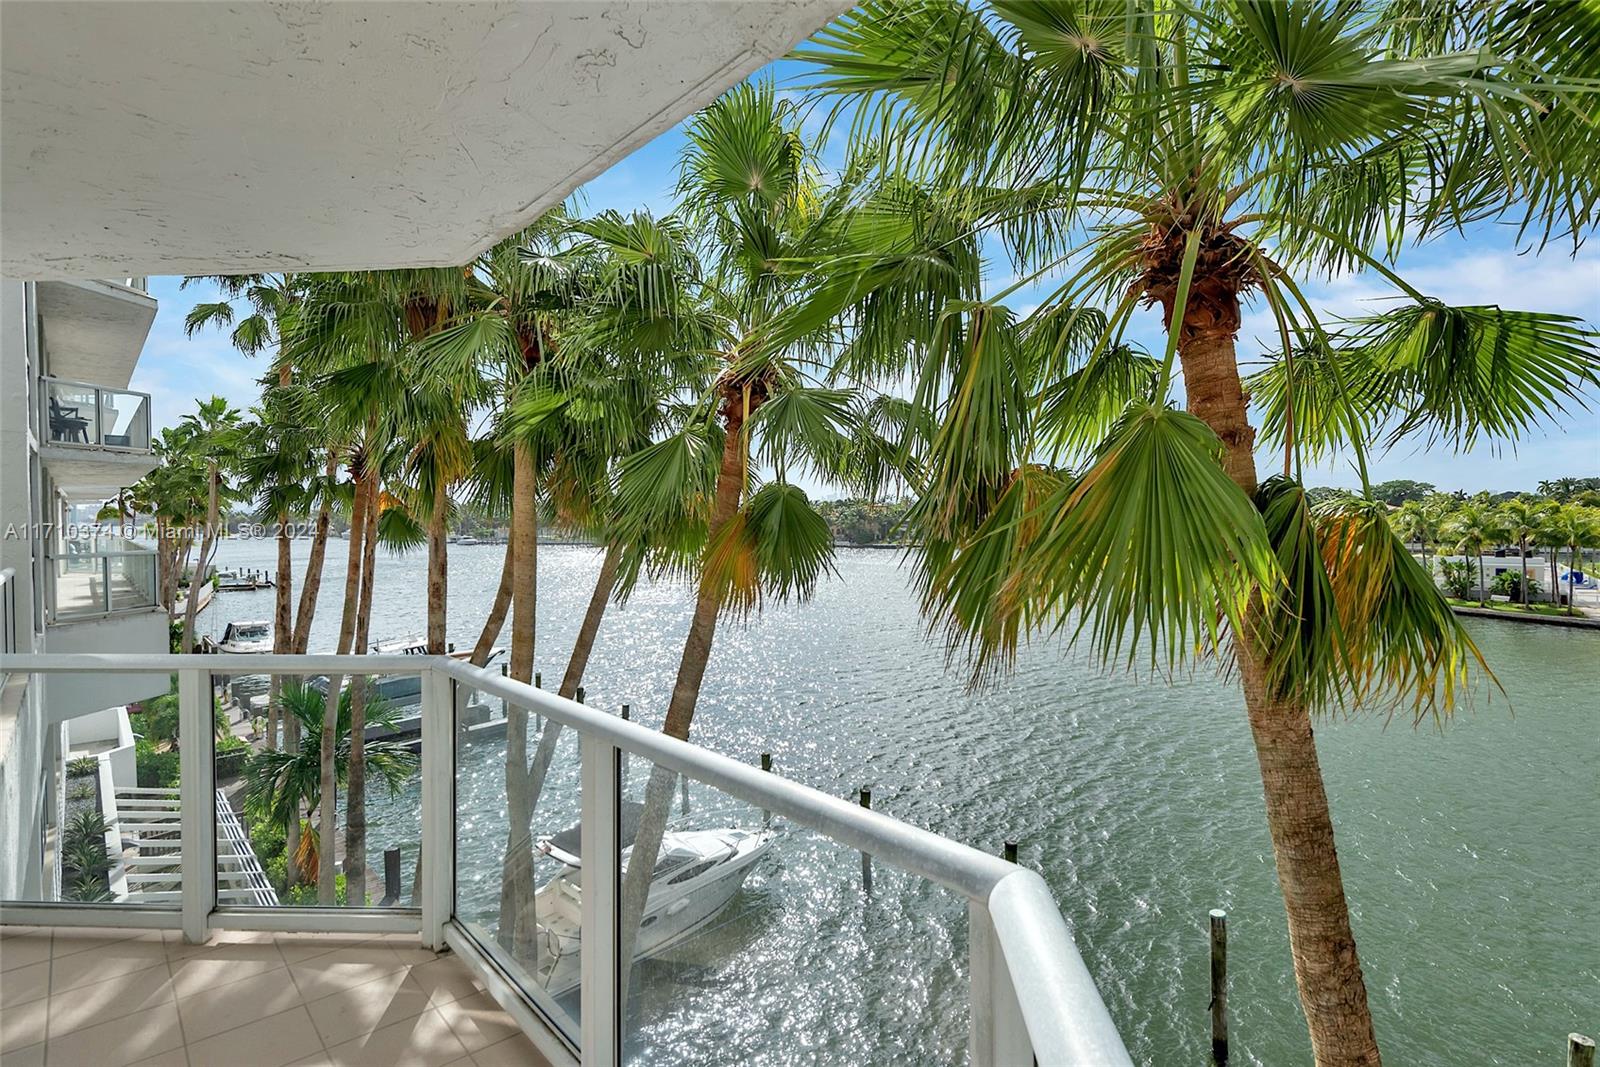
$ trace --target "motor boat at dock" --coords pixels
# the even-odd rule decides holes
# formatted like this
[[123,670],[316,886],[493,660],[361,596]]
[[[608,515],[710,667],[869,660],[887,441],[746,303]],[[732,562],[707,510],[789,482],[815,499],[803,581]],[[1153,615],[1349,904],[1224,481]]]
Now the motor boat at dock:
[[[660,954],[707,929],[738,893],[753,867],[772,846],[776,831],[729,826],[697,830],[668,830],[663,836],[635,948],[635,961]],[[539,953],[536,980],[551,996],[561,996],[579,984],[582,910],[580,825],[537,840],[539,851],[563,864],[563,869],[535,892]],[[643,805],[625,801],[621,809],[620,840],[631,842],[636,836]],[[620,865],[625,873],[633,849],[631,843],[620,851]]]

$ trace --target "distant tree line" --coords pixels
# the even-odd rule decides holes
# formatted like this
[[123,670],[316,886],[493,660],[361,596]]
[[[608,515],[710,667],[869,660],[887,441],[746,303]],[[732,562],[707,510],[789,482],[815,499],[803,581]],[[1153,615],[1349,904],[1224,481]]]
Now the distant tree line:
[[818,502],[815,507],[827,523],[836,544],[864,545],[879,544],[902,544],[908,541],[904,520],[910,505],[909,501],[881,502],[858,498],[848,498],[839,500]]

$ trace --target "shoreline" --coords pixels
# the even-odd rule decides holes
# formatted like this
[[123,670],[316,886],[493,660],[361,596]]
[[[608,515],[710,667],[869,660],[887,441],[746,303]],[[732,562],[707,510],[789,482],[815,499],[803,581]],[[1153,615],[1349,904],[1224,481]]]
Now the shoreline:
[[1582,616],[1555,616],[1517,613],[1486,608],[1466,607],[1451,605],[1451,611],[1460,616],[1508,621],[1529,624],[1538,624],[1580,629],[1600,630],[1600,619]]

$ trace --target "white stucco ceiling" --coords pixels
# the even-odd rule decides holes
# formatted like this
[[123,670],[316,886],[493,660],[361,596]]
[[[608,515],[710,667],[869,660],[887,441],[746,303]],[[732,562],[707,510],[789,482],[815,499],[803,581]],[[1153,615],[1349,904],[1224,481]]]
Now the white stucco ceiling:
[[438,265],[464,262],[848,7],[844,0],[525,0],[513,3],[338,0],[332,3],[6,0],[0,7],[3,100],[0,109],[0,274],[28,278]]

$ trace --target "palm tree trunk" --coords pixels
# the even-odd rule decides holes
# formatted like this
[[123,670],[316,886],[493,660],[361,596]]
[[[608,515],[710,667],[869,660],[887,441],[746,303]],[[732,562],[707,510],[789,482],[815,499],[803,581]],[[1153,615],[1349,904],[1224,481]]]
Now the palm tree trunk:
[[[528,711],[514,705],[507,707],[505,772],[509,831],[503,860],[498,939],[518,959],[534,960],[536,949],[535,923],[522,921],[521,915],[532,906],[535,876],[530,831],[531,811],[528,794]],[[536,473],[530,448],[519,442],[514,452],[511,546],[513,556],[512,640],[509,676],[531,684],[535,651],[537,576],[537,528]]]
[[[287,653],[292,646],[292,545],[288,513],[281,513],[276,537],[277,549],[273,641],[273,653]],[[281,677],[274,673],[269,680],[269,691],[266,746],[270,751],[279,748],[279,738]]]
[[214,462],[209,466],[207,520],[201,547],[200,557],[186,602],[181,648],[186,653],[192,653],[194,649],[193,633],[199,598],[199,591],[216,542],[220,505],[220,471]]
[[[638,933],[665,829],[677,774],[657,764],[648,779],[640,822],[622,889],[619,946],[620,988],[626,991]],[[662,731],[669,736],[687,741],[712,646],[721,604],[713,583],[701,581]],[[756,403],[746,409],[742,392],[732,392],[723,402],[724,443],[708,531],[708,547],[737,512],[745,486],[746,476],[742,429],[745,421],[755,411]]]
[[491,609],[474,647],[470,661],[473,665],[484,666],[501,632],[511,605],[514,575],[515,553],[514,543],[508,538],[499,585]]
[[1486,586],[1482,555],[1484,548],[1480,545],[1477,555],[1477,564],[1479,580],[1479,606],[1483,607],[1487,606],[1487,602],[1488,594]]
[[[1343,887],[1330,808],[1322,780],[1307,706],[1303,701],[1274,699],[1256,651],[1241,637],[1235,638],[1245,703],[1260,766],[1268,824],[1286,908],[1295,975],[1317,1066],[1379,1065],[1380,1058]],[[1225,303],[1214,299],[1192,303],[1182,322],[1179,347],[1190,411],[1209,425],[1225,445],[1223,468],[1247,495],[1254,492],[1257,482],[1252,448],[1255,432],[1248,422],[1248,402],[1239,377],[1234,342],[1238,321],[1238,300],[1228,294]]]
[[1575,543],[1569,546],[1569,596],[1567,610],[1569,616],[1575,615],[1575,572],[1578,568],[1579,556],[1579,546]]
[[[318,837],[324,851],[318,873],[318,901],[323,906],[334,906],[336,902],[336,875],[333,848],[337,833],[336,793],[337,787],[336,760],[338,707],[343,678],[340,674],[329,678],[321,736],[321,768],[318,813]],[[367,500],[359,479],[352,506],[342,618],[336,653],[341,656],[349,654],[354,633],[359,596],[360,565],[367,521]]]
[[[347,800],[344,868],[347,884],[347,906],[364,907],[366,903],[366,820],[365,816],[366,764],[365,746],[366,708],[370,678],[364,675],[351,680],[351,736],[347,770]],[[363,540],[361,591],[354,645],[355,654],[364,655],[368,649],[369,627],[375,580],[375,558],[378,529],[378,479],[375,464],[368,473],[366,530]]]
[[1521,595],[1522,606],[1526,609],[1529,605],[1529,599],[1527,567],[1527,541],[1523,539],[1519,541],[1519,563],[1519,591]]
[[[296,613],[292,650],[295,654],[304,654],[308,649],[310,631],[317,605],[331,524],[331,502],[324,493],[318,512],[315,530],[306,568],[306,576]],[[327,483],[331,486],[337,472],[337,454],[330,448],[326,468]]]
[[431,655],[444,655],[446,651],[446,621],[448,564],[447,531],[448,497],[442,485],[436,485],[428,529],[427,630],[427,652]]

